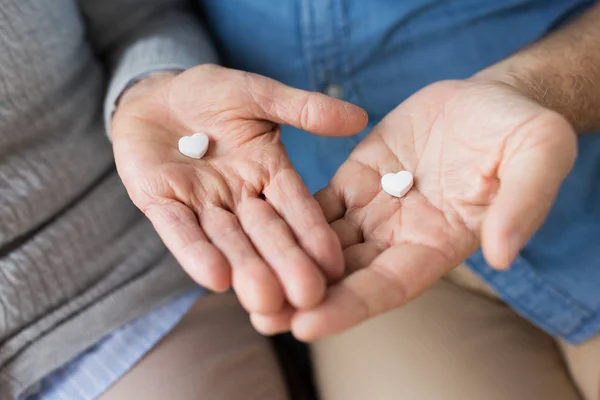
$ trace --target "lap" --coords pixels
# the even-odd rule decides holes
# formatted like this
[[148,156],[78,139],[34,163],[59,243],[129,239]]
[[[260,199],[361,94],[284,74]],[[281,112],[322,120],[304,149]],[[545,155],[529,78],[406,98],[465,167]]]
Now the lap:
[[284,380],[274,352],[267,338],[259,335],[252,327],[247,315],[232,294],[203,296],[190,310],[173,330],[131,370],[98,399],[101,400],[123,400],[135,398],[141,398],[149,400],[168,399],[189,400],[194,399],[229,400],[247,399],[266,400],[283,400],[288,399]]
[[479,399],[494,400],[543,400],[550,399],[575,400],[580,398],[570,378],[554,340],[528,323],[502,302],[483,293],[477,288],[470,290],[444,279],[408,305],[378,317],[342,334],[316,342],[311,347],[317,382],[323,400],[355,400],[373,398],[380,400],[407,398],[413,400],[443,399],[448,400]]
[[600,334],[589,341],[579,345],[571,345],[561,341],[559,344],[572,376],[578,387],[586,400],[600,400]]

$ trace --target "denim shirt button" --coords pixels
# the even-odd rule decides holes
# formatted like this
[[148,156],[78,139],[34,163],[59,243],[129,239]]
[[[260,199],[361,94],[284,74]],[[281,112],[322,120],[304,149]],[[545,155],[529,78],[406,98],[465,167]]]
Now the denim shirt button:
[[341,99],[343,96],[343,90],[341,86],[336,84],[329,84],[325,89],[325,93],[329,96],[337,99]]

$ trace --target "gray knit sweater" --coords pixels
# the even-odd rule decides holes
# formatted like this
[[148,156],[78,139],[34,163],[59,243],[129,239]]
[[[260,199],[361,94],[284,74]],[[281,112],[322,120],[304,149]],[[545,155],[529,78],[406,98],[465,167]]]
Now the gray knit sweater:
[[15,398],[45,375],[71,358],[112,330],[190,288],[192,284],[166,250],[150,224],[131,204],[114,168],[110,143],[106,136],[102,116],[103,102],[108,117],[115,99],[132,79],[149,71],[187,67],[214,59],[214,54],[198,22],[182,0],[0,0],[0,399]]

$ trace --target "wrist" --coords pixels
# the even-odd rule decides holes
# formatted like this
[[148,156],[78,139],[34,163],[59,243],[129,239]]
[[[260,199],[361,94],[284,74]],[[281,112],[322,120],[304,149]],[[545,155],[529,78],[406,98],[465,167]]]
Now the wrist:
[[161,94],[167,92],[161,88],[167,88],[170,81],[181,72],[177,71],[161,71],[149,74],[140,79],[135,81],[124,90],[114,103],[115,105],[109,122],[111,127],[111,137],[114,142],[119,135],[121,122],[127,120],[126,115],[131,114],[128,110],[133,110],[133,114],[146,115],[155,115],[158,110],[162,109],[161,103],[165,97]]
[[469,80],[477,82],[494,82],[507,85],[533,100],[537,101],[532,91],[533,81],[531,77],[535,68],[531,63],[528,68],[523,68],[522,65],[527,65],[522,62],[515,63],[512,59],[508,59],[497,64],[495,64],[473,75]]
[[183,71],[161,71],[152,73],[136,81],[126,88],[116,101],[115,104],[115,115],[119,108],[119,107],[146,96],[167,81],[169,81],[174,77],[181,73]]
[[547,109],[553,110],[567,119],[579,134],[600,131],[600,92],[598,88],[600,81],[600,70],[598,66],[600,61],[599,40],[600,3],[591,8],[578,18],[573,20],[569,24],[521,50],[512,56],[476,74],[473,79],[483,79],[506,83]]
[[473,81],[493,82],[506,85],[543,107],[559,114],[567,120],[578,133],[588,132],[597,128],[597,122],[588,108],[591,103],[582,98],[576,89],[582,85],[581,77],[563,73],[550,64],[541,64],[537,58],[524,55],[518,55],[513,59],[509,59],[481,71],[470,78]]

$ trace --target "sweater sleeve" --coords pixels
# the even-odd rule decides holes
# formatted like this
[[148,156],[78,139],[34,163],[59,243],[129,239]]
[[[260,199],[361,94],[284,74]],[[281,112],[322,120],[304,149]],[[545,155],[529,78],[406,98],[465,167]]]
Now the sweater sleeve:
[[124,90],[134,82],[144,76],[156,71],[183,70],[204,63],[217,63],[217,55],[198,17],[187,0],[79,0],[81,11],[86,21],[89,39],[99,57],[105,62],[110,78],[104,109],[104,118],[106,129],[110,139],[110,122],[116,102]]

